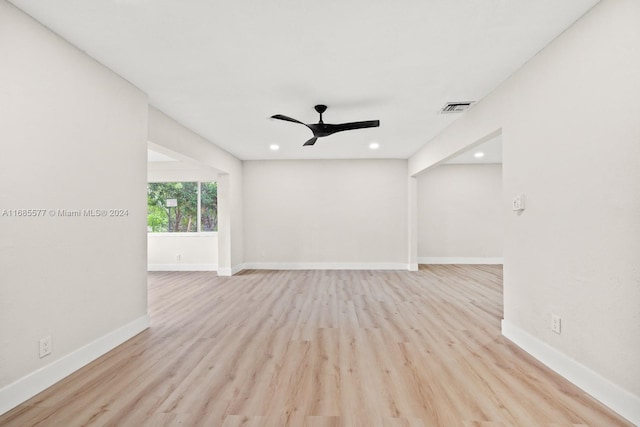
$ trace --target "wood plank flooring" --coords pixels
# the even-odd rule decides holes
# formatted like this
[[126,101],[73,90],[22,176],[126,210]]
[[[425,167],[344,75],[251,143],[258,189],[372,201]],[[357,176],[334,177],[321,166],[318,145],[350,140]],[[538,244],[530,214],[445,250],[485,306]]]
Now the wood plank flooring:
[[330,426],[395,427],[439,426],[621,426],[629,424],[527,355],[499,334],[502,314],[502,270],[500,266],[421,266],[420,271],[247,271],[227,279],[205,272],[149,273],[151,328],[0,418],[1,426],[267,426],[325,427]]

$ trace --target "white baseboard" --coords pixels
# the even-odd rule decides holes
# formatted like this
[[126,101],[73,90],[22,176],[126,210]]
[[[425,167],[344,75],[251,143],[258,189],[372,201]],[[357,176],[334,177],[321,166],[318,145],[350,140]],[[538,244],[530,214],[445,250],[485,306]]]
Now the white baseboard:
[[148,271],[217,271],[217,264],[148,264]]
[[251,262],[244,264],[244,269],[279,270],[409,270],[409,265],[405,263],[352,263],[330,262],[313,262],[291,263],[287,262],[283,263],[277,262]]
[[217,270],[217,272],[218,276],[223,277],[229,277],[233,275],[232,273],[232,269],[230,268],[220,268],[220,266]]
[[502,319],[502,334],[525,351],[553,370],[620,415],[636,425],[640,425],[640,397],[633,394],[613,383],[532,335],[507,321]]
[[217,268],[218,276],[223,277],[229,277],[234,275],[245,269],[245,264],[239,264],[230,268]]
[[35,371],[0,389],[0,416],[39,393],[123,343],[149,327],[149,318],[147,314],[70,353]]
[[418,263],[421,264],[504,264],[504,258],[500,257],[418,257]]

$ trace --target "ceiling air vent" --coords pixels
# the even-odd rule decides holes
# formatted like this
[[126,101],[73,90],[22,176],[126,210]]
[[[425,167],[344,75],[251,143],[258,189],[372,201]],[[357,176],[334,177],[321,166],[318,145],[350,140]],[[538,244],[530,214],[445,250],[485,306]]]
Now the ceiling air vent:
[[468,101],[466,102],[450,102],[446,104],[441,110],[441,114],[461,113],[469,109],[469,108],[475,101]]

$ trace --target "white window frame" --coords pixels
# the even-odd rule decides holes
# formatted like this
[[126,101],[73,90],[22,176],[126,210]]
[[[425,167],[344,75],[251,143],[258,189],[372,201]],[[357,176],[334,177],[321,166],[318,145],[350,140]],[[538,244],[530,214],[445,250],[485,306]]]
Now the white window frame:
[[148,181],[147,184],[156,183],[163,183],[186,182],[197,182],[197,228],[195,232],[159,232],[147,231],[147,235],[160,236],[202,236],[213,235],[219,233],[216,231],[201,231],[201,183],[206,182],[216,182],[218,181],[182,180],[165,180],[161,181]]

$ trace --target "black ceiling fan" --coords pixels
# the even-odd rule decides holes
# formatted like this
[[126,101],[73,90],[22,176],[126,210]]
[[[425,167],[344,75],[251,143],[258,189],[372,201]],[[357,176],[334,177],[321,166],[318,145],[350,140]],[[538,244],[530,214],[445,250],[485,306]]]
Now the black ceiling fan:
[[313,138],[310,139],[303,144],[305,146],[311,146],[315,144],[318,138],[328,136],[337,132],[374,127],[379,127],[381,121],[377,120],[364,121],[338,124],[329,124],[323,122],[322,114],[326,111],[327,107],[326,105],[317,105],[313,108],[319,113],[320,117],[318,124],[306,124],[293,118],[278,114],[271,116],[271,118],[302,124],[310,129],[313,134]]

